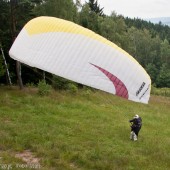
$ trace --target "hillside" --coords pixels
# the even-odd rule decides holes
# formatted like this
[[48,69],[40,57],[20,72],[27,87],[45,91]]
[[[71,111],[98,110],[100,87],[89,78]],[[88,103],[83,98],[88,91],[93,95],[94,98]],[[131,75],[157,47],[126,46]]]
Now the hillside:
[[166,25],[170,26],[170,17],[162,17],[158,18],[155,18],[147,19],[147,21],[151,21],[152,23],[157,24],[160,22],[164,25]]
[[[0,86],[0,134],[1,138],[0,147],[0,169],[7,165],[15,170],[36,168],[43,170],[115,170],[134,169],[151,170],[155,169],[160,170],[168,170],[170,167],[170,127],[170,116],[169,112],[170,108],[170,98],[154,96],[151,96],[150,103],[147,105],[128,101],[112,95],[99,91],[92,91],[88,89],[80,90],[75,94],[64,91],[54,92],[48,96],[39,96],[36,89],[31,88],[20,91],[15,87],[11,88]],[[137,113],[143,118],[143,126],[137,142],[133,142],[129,140],[130,128],[129,120]]]

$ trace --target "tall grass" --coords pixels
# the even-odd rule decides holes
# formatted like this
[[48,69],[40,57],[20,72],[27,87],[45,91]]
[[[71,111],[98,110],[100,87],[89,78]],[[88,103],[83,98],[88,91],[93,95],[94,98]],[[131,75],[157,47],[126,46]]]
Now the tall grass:
[[170,88],[158,88],[152,87],[151,93],[154,95],[164,96],[169,97],[170,97]]
[[[12,165],[13,169],[18,169],[14,166],[20,163],[24,164],[23,161],[15,157],[16,153],[26,150],[30,150],[36,157],[40,158],[41,170],[119,170],[134,170],[138,169],[145,170],[151,170],[155,169],[162,170],[166,170],[170,169],[170,98],[157,96],[152,96],[149,104],[147,105],[128,101],[120,98],[100,91],[80,90],[74,94],[69,92],[63,91],[54,92],[48,96],[41,96],[37,95],[37,89],[26,89],[22,91],[15,88],[0,87],[0,151],[0,166],[7,164]],[[130,125],[127,121],[132,118],[135,114],[139,114],[143,119],[143,126],[139,135],[139,140],[135,142],[130,141],[129,137],[130,133]]]

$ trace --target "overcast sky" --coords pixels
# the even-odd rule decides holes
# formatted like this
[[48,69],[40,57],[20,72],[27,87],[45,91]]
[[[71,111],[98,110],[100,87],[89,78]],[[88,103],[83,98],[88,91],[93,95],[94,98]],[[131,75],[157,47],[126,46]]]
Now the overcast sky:
[[[170,0],[98,0],[98,5],[99,3],[101,8],[104,7],[104,12],[106,15],[110,15],[112,11],[114,11],[118,14],[120,14],[126,17],[127,16],[133,18],[138,18],[136,17],[143,19],[147,18],[166,17],[170,17]],[[84,1],[88,2],[88,0],[81,0],[82,3],[86,2]]]

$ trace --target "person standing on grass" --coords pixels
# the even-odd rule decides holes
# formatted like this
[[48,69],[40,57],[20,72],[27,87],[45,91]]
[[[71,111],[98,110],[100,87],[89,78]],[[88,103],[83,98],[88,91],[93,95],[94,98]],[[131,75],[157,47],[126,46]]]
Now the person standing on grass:
[[142,118],[138,116],[140,115],[135,115],[132,120],[129,120],[130,123],[132,123],[131,128],[130,139],[134,141],[137,141],[138,138],[138,134],[142,126]]

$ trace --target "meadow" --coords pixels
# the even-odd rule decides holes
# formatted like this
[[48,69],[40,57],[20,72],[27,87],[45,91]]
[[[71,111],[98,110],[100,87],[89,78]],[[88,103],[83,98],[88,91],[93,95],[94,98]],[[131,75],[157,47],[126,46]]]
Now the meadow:
[[[26,88],[22,91],[15,87],[0,86],[0,169],[9,169],[18,170],[22,169],[61,170],[170,170],[170,98],[161,96],[152,95],[148,104],[144,104],[132,102],[113,95],[96,90],[83,89],[73,93],[66,91],[53,91],[47,96],[39,96],[36,88]],[[128,122],[135,114],[139,114],[143,120],[143,125],[139,135],[138,141],[134,142],[129,139],[130,131],[130,123]]]

